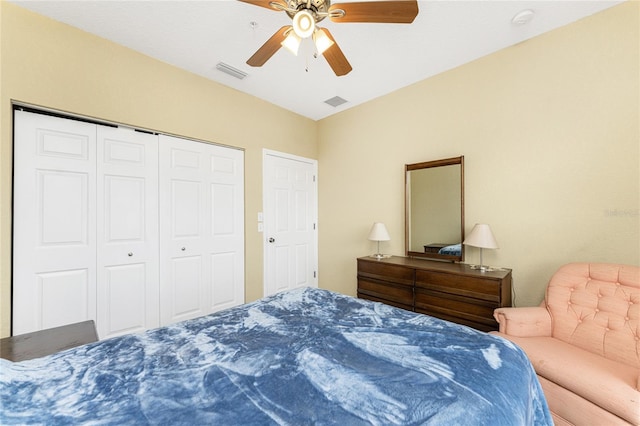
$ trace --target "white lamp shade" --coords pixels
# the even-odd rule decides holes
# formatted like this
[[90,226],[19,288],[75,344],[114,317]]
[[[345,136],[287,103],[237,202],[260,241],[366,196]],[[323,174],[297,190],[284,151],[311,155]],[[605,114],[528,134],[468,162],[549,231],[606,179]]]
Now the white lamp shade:
[[476,224],[470,233],[465,239],[463,244],[481,248],[495,249],[499,248],[497,243],[488,224]]
[[297,56],[301,41],[300,37],[297,36],[294,31],[290,31],[286,38],[280,44],[287,49],[292,53]]
[[307,10],[299,10],[294,16],[292,20],[292,25],[295,33],[301,38],[306,38],[312,35],[315,29],[315,19],[311,13]]
[[368,239],[374,241],[390,241],[390,236],[384,224],[379,222],[375,222],[372,227],[369,234]]
[[327,35],[324,29],[319,28],[314,33],[313,37],[316,47],[318,54],[322,54],[330,47],[335,43],[327,36]]

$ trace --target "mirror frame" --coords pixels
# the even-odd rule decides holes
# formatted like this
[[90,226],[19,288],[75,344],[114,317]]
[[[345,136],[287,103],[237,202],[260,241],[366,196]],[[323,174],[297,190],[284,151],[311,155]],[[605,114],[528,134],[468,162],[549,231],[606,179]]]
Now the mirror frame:
[[[406,256],[411,257],[418,257],[431,259],[462,262],[464,258],[464,244],[462,244],[465,236],[464,205],[464,156],[460,156],[451,158],[405,165],[405,248]],[[410,202],[409,191],[409,172],[414,170],[426,169],[451,165],[460,165],[460,194],[461,200],[460,223],[460,234],[461,252],[459,256],[453,255],[444,255],[436,253],[429,253],[410,251],[410,228],[409,223],[410,209],[409,200]]]

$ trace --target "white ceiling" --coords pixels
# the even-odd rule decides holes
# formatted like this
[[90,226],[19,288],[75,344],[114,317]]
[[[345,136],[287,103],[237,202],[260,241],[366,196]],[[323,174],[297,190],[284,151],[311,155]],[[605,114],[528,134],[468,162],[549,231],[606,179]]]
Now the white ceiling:
[[[584,1],[580,0],[553,0],[449,1],[419,0],[419,14],[412,24],[333,23],[327,18],[320,24],[330,30],[354,69],[344,77],[335,76],[322,56],[314,60],[312,41],[305,39],[297,57],[282,48],[261,68],[250,67],[245,62],[278,28],[291,22],[286,14],[232,0],[124,1],[105,0],[61,1],[56,0],[40,1],[11,0],[20,6],[89,32],[191,72],[257,97],[314,120],[318,120],[543,33],[593,14],[622,2],[613,0]],[[217,70],[216,65],[220,61],[248,73],[247,78],[239,80]],[[527,9],[535,11],[533,19],[526,25],[514,25],[511,20],[517,13]],[[349,102],[337,107],[328,106],[324,101],[337,95]],[[334,4],[353,0],[334,0]]]

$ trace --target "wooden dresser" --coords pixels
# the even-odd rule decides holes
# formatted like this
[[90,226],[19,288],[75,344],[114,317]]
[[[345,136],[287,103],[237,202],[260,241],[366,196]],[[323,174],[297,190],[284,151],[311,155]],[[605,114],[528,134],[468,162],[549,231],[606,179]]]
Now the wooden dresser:
[[471,269],[469,265],[458,263],[450,263],[403,257],[394,256],[379,260],[369,257],[357,258],[358,297],[380,302],[465,325],[484,331],[498,330],[498,325],[493,316],[494,308],[511,306],[511,292],[512,278],[510,269],[487,272]]

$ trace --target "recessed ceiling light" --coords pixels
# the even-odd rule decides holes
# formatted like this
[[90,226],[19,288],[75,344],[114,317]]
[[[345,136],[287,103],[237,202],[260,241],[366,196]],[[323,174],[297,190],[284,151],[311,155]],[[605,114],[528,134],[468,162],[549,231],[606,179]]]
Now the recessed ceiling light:
[[528,23],[533,19],[534,15],[534,11],[530,9],[528,9],[520,12],[515,15],[512,19],[512,24],[515,25],[520,26],[524,25]]

